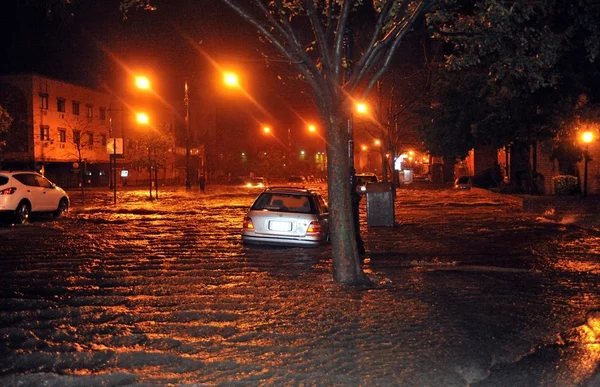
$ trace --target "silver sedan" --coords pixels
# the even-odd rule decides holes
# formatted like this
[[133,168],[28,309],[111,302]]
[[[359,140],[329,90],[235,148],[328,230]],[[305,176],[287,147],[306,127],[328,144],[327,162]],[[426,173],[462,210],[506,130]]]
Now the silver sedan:
[[302,188],[286,187],[271,187],[262,192],[255,201],[243,220],[242,241],[246,244],[258,244],[292,246],[318,246],[328,241],[328,211],[327,204],[321,195],[316,191]]

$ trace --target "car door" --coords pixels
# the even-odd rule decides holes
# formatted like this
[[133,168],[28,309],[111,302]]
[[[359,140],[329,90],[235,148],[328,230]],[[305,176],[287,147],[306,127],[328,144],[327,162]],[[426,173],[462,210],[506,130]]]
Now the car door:
[[24,185],[25,191],[22,196],[30,201],[31,207],[31,211],[34,212],[44,211],[45,205],[43,192],[44,188],[40,186],[37,179],[35,174],[31,173],[20,173],[14,175],[14,178]]
[[321,219],[321,222],[326,231],[327,234],[328,232],[329,225],[328,222],[328,208],[327,204],[321,195],[316,195],[318,209],[319,215]]
[[59,195],[59,191],[55,189],[55,186],[49,180],[44,177],[40,175],[34,175],[38,185],[41,187],[40,207],[40,211],[52,211],[58,209]]

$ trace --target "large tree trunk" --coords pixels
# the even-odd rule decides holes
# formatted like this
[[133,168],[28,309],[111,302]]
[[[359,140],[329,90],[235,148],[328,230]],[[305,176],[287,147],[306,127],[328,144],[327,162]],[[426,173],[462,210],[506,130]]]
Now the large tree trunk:
[[332,112],[322,118],[323,123],[327,130],[328,197],[329,203],[329,214],[330,230],[334,231],[330,235],[333,259],[333,275],[335,280],[345,284],[356,285],[370,283],[363,271],[357,247],[351,199],[350,166],[348,154],[348,144],[349,136],[347,130],[347,121],[342,114],[336,114]]

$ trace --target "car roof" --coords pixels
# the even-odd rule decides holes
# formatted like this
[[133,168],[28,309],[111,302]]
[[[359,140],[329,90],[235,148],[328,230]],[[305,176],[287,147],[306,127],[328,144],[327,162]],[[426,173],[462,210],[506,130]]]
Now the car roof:
[[31,173],[40,174],[36,171],[28,170],[0,170],[0,173],[3,174],[11,174],[9,175],[20,173]]
[[262,192],[267,193],[278,193],[299,194],[308,194],[319,193],[316,190],[304,187],[277,186],[267,188]]

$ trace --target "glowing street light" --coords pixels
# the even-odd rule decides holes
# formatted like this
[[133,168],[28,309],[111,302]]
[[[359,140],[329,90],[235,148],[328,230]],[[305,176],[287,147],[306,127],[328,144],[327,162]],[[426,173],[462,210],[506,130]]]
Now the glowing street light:
[[224,74],[224,83],[228,86],[234,87],[239,86],[239,83],[237,75],[233,73],[229,72]]
[[147,114],[143,113],[137,113],[136,115],[136,119],[138,123],[143,124],[145,125],[149,123],[149,118]]
[[150,89],[150,82],[148,78],[144,76],[139,76],[135,78],[135,83],[138,88],[146,90]]
[[366,114],[368,111],[368,107],[366,103],[357,103],[356,106],[356,111],[360,114]]
[[583,196],[586,197],[587,195],[588,167],[588,164],[591,159],[589,153],[589,145],[594,139],[594,133],[590,131],[584,131],[581,136],[581,141],[585,144],[584,153],[584,179]]
[[314,125],[310,125],[309,124],[308,129],[311,132],[315,132],[316,130],[316,126]]
[[376,146],[380,146],[381,144],[380,140],[376,139],[374,142]]
[[271,131],[270,127],[266,126],[264,128],[263,126],[263,131],[265,134],[269,134]]

